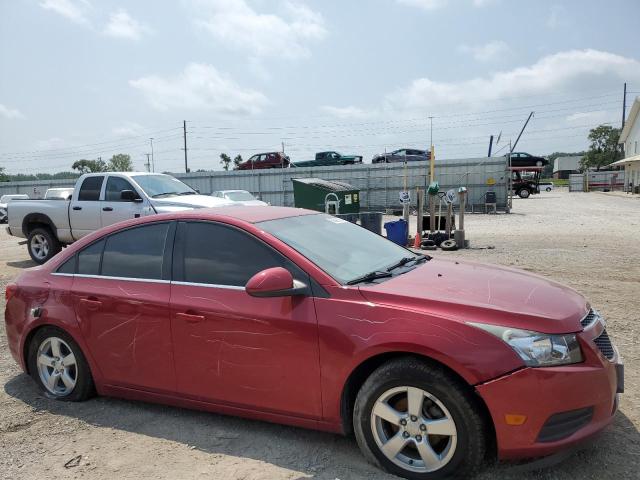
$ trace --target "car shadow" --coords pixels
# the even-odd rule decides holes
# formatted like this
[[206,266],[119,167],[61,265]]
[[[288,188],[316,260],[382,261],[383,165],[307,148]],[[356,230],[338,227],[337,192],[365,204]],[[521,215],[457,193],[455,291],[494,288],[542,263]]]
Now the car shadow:
[[[10,379],[3,388],[8,395],[28,405],[35,411],[42,411],[77,419],[94,426],[115,429],[184,444],[206,453],[248,458],[275,465],[303,474],[299,477],[332,480],[338,478],[342,480],[367,478],[394,479],[399,477],[385,474],[364,459],[353,438],[327,433],[192,410],[104,397],[96,397],[86,402],[76,403],[55,401],[43,396],[29,376],[21,374]],[[489,466],[476,478],[487,480],[498,478],[502,479],[525,480],[576,478],[620,479],[625,466],[633,469],[631,460],[640,456],[640,434],[634,425],[622,412],[618,412],[613,425],[600,436],[597,441],[570,455],[560,463],[542,469],[505,463]],[[621,467],[617,469],[610,467],[617,464]]]
[[6,265],[15,268],[21,268],[21,269],[33,267],[37,266],[37,264],[32,260],[21,260],[19,261],[10,261],[6,262]]

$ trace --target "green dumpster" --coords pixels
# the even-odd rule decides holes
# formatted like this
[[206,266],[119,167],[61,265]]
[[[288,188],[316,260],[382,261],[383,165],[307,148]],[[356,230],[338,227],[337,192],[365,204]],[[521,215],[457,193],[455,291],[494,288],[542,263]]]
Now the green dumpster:
[[295,207],[308,209],[325,212],[327,205],[329,213],[338,214],[359,213],[360,209],[360,193],[358,189],[347,183],[339,181],[330,181],[318,178],[298,178],[292,179],[294,194],[294,203]]

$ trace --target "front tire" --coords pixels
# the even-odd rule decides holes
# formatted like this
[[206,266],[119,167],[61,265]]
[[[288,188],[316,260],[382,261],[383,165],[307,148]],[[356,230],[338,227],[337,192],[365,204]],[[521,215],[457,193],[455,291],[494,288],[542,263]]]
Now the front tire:
[[46,326],[38,330],[33,337],[29,345],[27,362],[30,375],[47,397],[64,401],[83,401],[91,397],[94,392],[94,382],[87,362],[80,348],[70,335],[62,330],[55,327]]
[[356,440],[366,458],[390,473],[413,480],[422,480],[462,478],[474,475],[478,472],[484,460],[487,448],[487,436],[483,416],[467,387],[458,379],[439,366],[431,365],[418,359],[408,357],[395,360],[381,366],[366,380],[357,396],[354,409],[353,421]]
[[29,234],[27,244],[29,254],[33,261],[39,264],[43,264],[61,251],[61,244],[52,232],[47,228],[34,228]]

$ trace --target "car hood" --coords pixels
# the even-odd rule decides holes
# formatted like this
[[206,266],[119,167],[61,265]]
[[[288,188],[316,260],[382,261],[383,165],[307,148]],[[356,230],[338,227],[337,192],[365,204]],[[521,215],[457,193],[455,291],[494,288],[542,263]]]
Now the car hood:
[[269,205],[265,202],[258,200],[249,200],[247,201],[232,201],[232,203],[236,205],[247,206],[267,206]]
[[154,207],[180,207],[189,209],[204,208],[233,205],[233,202],[223,199],[206,195],[198,195],[173,196],[164,198],[150,199],[151,202]]
[[375,304],[383,304],[423,311],[438,316],[464,322],[470,321],[481,322],[547,333],[564,333],[580,331],[580,321],[588,312],[589,306],[585,298],[575,291],[554,281],[523,271],[506,267],[435,258],[410,271],[374,285],[363,286],[359,289],[366,299]]

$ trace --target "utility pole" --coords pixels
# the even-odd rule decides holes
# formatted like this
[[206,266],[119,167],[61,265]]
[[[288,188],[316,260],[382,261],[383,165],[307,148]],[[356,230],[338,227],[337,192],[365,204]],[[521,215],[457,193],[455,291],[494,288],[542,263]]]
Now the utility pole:
[[153,137],[150,138],[151,154],[151,171],[153,172],[155,171],[154,158],[153,139]]
[[147,173],[148,172],[150,172],[150,153],[147,153],[145,154],[147,158],[147,163],[145,165]]
[[185,173],[189,173],[188,163],[187,156],[187,147],[186,124],[186,120],[183,120],[183,127],[184,147],[184,155],[185,169]]
[[625,81],[624,86],[623,93],[622,112],[622,127],[623,129],[625,125],[626,107],[626,96],[627,88],[627,84]]

